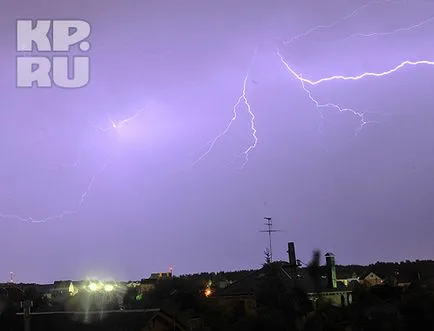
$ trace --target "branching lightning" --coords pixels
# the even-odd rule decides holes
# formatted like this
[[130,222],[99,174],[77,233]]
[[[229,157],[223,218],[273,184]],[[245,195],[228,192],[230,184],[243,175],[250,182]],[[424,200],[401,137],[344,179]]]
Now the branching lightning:
[[91,190],[93,189],[95,181],[98,175],[105,171],[108,164],[108,162],[103,165],[99,172],[91,177],[85,189],[82,193],[75,209],[69,210],[64,211],[58,214],[42,218],[36,219],[32,217],[24,217],[19,215],[13,214],[6,214],[0,213],[0,218],[7,219],[13,219],[18,221],[34,223],[43,223],[57,219],[63,218],[69,215],[77,214],[81,211],[82,207],[86,200]]
[[[281,62],[290,74],[300,82],[303,89],[307,94],[309,99],[314,103],[319,112],[323,120],[323,113],[320,111],[324,108],[333,108],[341,112],[350,112],[360,119],[360,124],[359,131],[368,123],[363,112],[360,112],[350,108],[345,108],[333,103],[321,103],[313,97],[312,93],[305,85],[315,86],[320,84],[337,80],[352,81],[356,81],[364,78],[373,77],[381,77],[389,75],[398,71],[406,66],[429,65],[434,65],[433,61],[424,60],[418,61],[404,61],[389,70],[381,72],[365,72],[359,75],[353,76],[336,75],[328,77],[324,77],[317,80],[306,79],[301,74],[297,74],[289,65],[278,50],[277,52]],[[319,30],[332,28],[345,21],[355,16],[361,11],[365,9],[369,6],[383,2],[390,3],[397,3],[401,0],[380,0],[378,1],[372,1],[358,7],[350,13],[342,18],[326,25],[318,25],[283,42],[283,45],[288,45]],[[416,24],[386,32],[379,32],[366,34],[360,33],[353,34],[341,40],[344,41],[357,37],[375,37],[391,35],[415,29],[434,21],[434,16],[427,19]]]
[[348,36],[339,41],[344,42],[357,37],[377,37],[393,35],[402,32],[406,32],[419,28],[432,22],[434,22],[434,17],[431,17],[421,22],[405,27],[399,28],[389,31],[383,32],[361,33],[355,33]]
[[245,160],[241,166],[242,169],[245,165],[246,165],[249,159],[249,154],[257,145],[258,141],[257,134],[256,136],[257,130],[255,124],[255,119],[256,119],[255,115],[252,110],[250,103],[248,101],[246,94],[246,89],[247,79],[244,79],[242,99],[246,107],[251,119],[250,122],[250,126],[252,134],[253,139],[253,143],[243,152]]
[[345,21],[350,19],[357,15],[361,11],[372,5],[382,3],[396,3],[402,0],[374,0],[360,6],[355,9],[344,17],[340,19],[327,24],[318,25],[306,31],[292,37],[284,41],[283,44],[286,45],[293,43],[300,39],[320,30],[329,29],[334,27]]
[[[320,112],[323,117],[322,109],[328,108],[332,108],[340,112],[350,112],[360,120],[360,129],[369,122],[365,117],[365,113],[349,108],[345,108],[333,103],[322,103],[314,98],[313,94],[310,88],[335,81],[358,81],[364,79],[385,77],[393,74],[406,67],[423,66],[434,66],[434,61],[426,60],[413,61],[407,60],[393,66],[385,71],[377,72],[364,72],[360,74],[352,75],[338,75],[328,76],[316,79],[310,79],[301,74],[296,72],[288,63],[278,50],[277,53],[278,57],[282,65],[290,75],[298,81],[310,100]],[[201,161],[211,153],[218,141],[222,139],[230,130],[234,122],[237,120],[240,106],[244,106],[250,117],[250,128],[252,143],[240,154],[245,158],[241,168],[245,166],[249,160],[249,155],[256,147],[258,143],[257,130],[255,122],[256,118],[248,98],[248,84],[250,77],[250,73],[256,57],[256,50],[243,81],[242,89],[241,93],[233,107],[233,116],[226,126],[224,130],[209,142],[207,150],[192,164],[195,165]],[[78,214],[81,210],[89,195],[94,186],[96,178],[104,172],[108,165],[107,161],[96,174],[91,177],[76,206],[74,209],[64,211],[58,214],[42,218],[26,217],[18,215],[0,213],[0,218],[17,220],[22,222],[41,223],[63,218],[69,215]],[[341,23],[354,17],[363,10],[372,5],[382,3],[397,3],[403,0],[374,0],[360,6],[342,18],[328,24],[318,25],[304,32],[294,36],[283,42],[283,45],[291,44],[313,33],[321,30],[333,28]],[[387,36],[416,29],[428,24],[434,21],[434,16],[419,23],[385,32],[361,33],[352,34],[340,40],[343,41],[358,37],[374,37]],[[91,125],[99,131],[104,132],[121,129],[127,126],[129,122],[134,120],[144,111],[143,108],[130,117],[119,121],[114,121],[110,115],[108,119],[110,124],[108,127],[100,127],[91,123]],[[82,155],[78,154],[77,161],[71,166],[78,167]]]
[[319,85],[320,84],[337,80],[351,81],[355,81],[370,77],[383,77],[394,73],[406,66],[427,65],[434,65],[434,61],[423,60],[419,61],[404,61],[397,65],[391,69],[381,72],[367,72],[354,76],[347,76],[339,75],[321,78],[317,80],[312,80],[304,78],[301,74],[297,74],[290,66],[279,52],[276,52],[280,60],[283,65],[290,74],[301,83],[302,87],[307,94],[310,100],[315,104],[318,109],[330,107],[334,108],[341,112],[348,111],[352,113],[360,119],[361,123],[359,130],[367,123],[364,113],[358,112],[350,108],[343,108],[336,104],[332,103],[321,104],[315,99],[314,99],[310,90],[306,88],[306,84],[313,86]]
[[[212,140],[209,144],[209,146],[205,153],[202,154],[193,164],[193,166],[200,162],[202,160],[212,151],[216,143],[224,136],[228,133],[233,123],[234,123],[237,118],[238,105],[241,103],[242,97],[243,96],[241,96],[236,103],[233,108],[233,116],[232,118],[227,125],[225,129]],[[247,75],[243,82],[247,82]]]
[[229,131],[232,125],[236,121],[238,114],[238,109],[241,104],[244,104],[251,118],[250,122],[251,134],[253,138],[253,143],[241,154],[244,156],[245,160],[242,166],[243,168],[248,161],[249,153],[255,148],[258,142],[257,131],[255,124],[255,115],[249,102],[247,96],[247,84],[250,77],[250,73],[256,58],[257,51],[256,49],[246,75],[243,81],[243,85],[241,94],[237,100],[233,107],[233,116],[227,125],[225,129],[212,140],[209,143],[208,149],[194,162],[193,161],[193,166],[200,162],[202,160],[211,152],[218,141],[226,135]]
[[425,60],[415,61],[404,61],[397,65],[391,69],[381,72],[365,72],[361,74],[354,76],[348,76],[338,75],[321,78],[317,80],[312,80],[304,78],[300,75],[295,72],[283,59],[279,52],[279,57],[286,68],[295,78],[307,84],[314,86],[319,84],[336,80],[355,81],[370,77],[381,77],[389,75],[396,72],[401,69],[407,66],[427,65],[434,66],[434,61]]
[[[334,81],[356,81],[367,78],[378,78],[390,75],[406,67],[425,65],[434,65],[434,61],[425,60],[415,61],[406,60],[396,65],[390,69],[380,72],[366,72],[356,75],[338,75],[322,77],[316,80],[306,78],[300,73],[295,72],[278,50],[277,54],[285,69],[296,79],[300,82],[301,86],[306,93],[309,99],[319,111],[322,119],[324,119],[322,110],[326,108],[331,108],[341,112],[350,112],[359,119],[360,125],[356,133],[360,131],[366,124],[374,122],[366,119],[365,112],[361,112],[351,108],[343,107],[331,102],[323,103],[314,98],[312,91],[307,86],[314,87],[321,84]],[[212,151],[215,145],[221,138],[227,134],[237,117],[238,106],[243,102],[251,116],[251,128],[254,139],[254,143],[243,152],[245,159],[242,169],[248,161],[249,153],[255,148],[258,140],[256,135],[257,131],[255,125],[255,116],[248,101],[246,94],[246,85],[249,74],[247,74],[244,80],[242,94],[239,98],[233,109],[233,116],[231,120],[223,131],[209,143],[209,147],[194,164],[198,163]],[[375,4],[386,3],[399,3],[403,0],[374,0],[360,6],[342,18],[328,24],[318,25],[283,42],[282,44],[287,45],[295,42],[317,31],[332,28],[353,17],[366,8]],[[359,36],[364,37],[385,36],[415,29],[434,21],[434,16],[419,23],[409,26],[396,29],[391,31],[366,34],[360,33],[351,35],[345,39],[353,38]]]
[[[359,118],[360,124],[359,128],[358,128],[356,133],[360,131],[368,122],[365,118],[365,114],[361,112],[359,112],[351,108],[344,108],[336,104],[332,103],[320,103],[318,100],[313,97],[312,92],[308,89],[306,88],[305,83],[302,79],[300,81],[300,82],[303,89],[307,94],[309,99],[314,103],[316,107],[319,111],[322,119],[324,119],[324,115],[322,111],[320,110],[327,108],[333,108],[339,111],[340,112],[349,112]],[[282,57],[281,60],[282,61],[286,64]],[[300,77],[301,78],[301,74]]]
[[[27,216],[23,216],[16,214],[12,214],[0,213],[0,218],[5,219],[9,219],[23,222],[34,223],[44,223],[55,220],[61,219],[67,216],[72,215],[78,214],[82,209],[82,207],[87,200],[89,194],[94,187],[95,182],[98,176],[100,176],[106,169],[110,161],[106,161],[97,173],[92,176],[91,177],[85,189],[81,194],[80,198],[75,208],[70,210],[66,210],[60,213],[46,217],[38,218]],[[100,127],[95,125],[91,123],[92,126],[100,131],[105,132],[109,130],[117,130],[127,126],[128,123],[136,119],[144,110],[142,109],[137,112],[132,116],[125,119],[117,122],[113,121],[111,117],[108,118],[112,126],[108,127]],[[77,155],[76,161],[72,164],[64,165],[65,166],[73,167],[77,167],[81,159],[81,151]]]
[[321,117],[324,119],[323,114],[321,110],[325,108],[333,108],[341,112],[350,112],[360,119],[360,124],[359,131],[362,127],[368,123],[365,119],[364,113],[362,113],[350,108],[344,108],[336,104],[332,103],[321,103],[313,97],[312,93],[308,88],[307,90],[306,84],[310,84],[309,80],[303,78],[301,74],[297,74],[288,64],[280,53],[281,52],[277,52],[277,56],[278,55],[281,62],[284,66],[291,74],[295,78],[300,82],[303,89],[306,93],[309,99],[314,103],[316,107],[320,112]]

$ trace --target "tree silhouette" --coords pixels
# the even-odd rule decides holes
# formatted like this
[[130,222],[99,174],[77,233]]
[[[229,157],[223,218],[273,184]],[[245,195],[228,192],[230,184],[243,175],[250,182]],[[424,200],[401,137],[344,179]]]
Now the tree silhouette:
[[271,254],[269,249],[267,249],[269,248],[265,249],[264,253],[265,257],[265,264],[270,264],[271,262]]

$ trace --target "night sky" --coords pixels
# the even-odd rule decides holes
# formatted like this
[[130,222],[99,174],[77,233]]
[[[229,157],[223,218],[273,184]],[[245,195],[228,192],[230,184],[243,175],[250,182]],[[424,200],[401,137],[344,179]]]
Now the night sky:
[[[265,215],[271,217],[277,230],[273,240],[274,259],[287,260],[286,243],[294,240],[298,259],[307,263],[314,248],[336,253],[337,264],[433,258],[434,245],[434,131],[434,64],[407,65],[389,75],[352,80],[333,80],[312,86],[301,79],[317,80],[334,75],[356,76],[368,72],[379,73],[391,70],[404,61],[434,61],[434,1],[353,1],[285,0],[162,1],[152,0],[96,1],[0,0],[0,119],[3,124],[0,134],[1,161],[0,174],[0,281],[7,281],[12,270],[16,281],[34,282],[101,277],[125,280],[142,278],[173,267],[175,274],[254,268],[261,266],[268,240],[263,232]],[[66,18],[83,19],[91,23],[91,84],[81,89],[16,89],[16,19],[61,19]],[[216,141],[211,150],[209,144],[229,125],[237,100],[242,96],[244,79],[247,100],[255,117],[253,131],[249,109],[241,98],[236,117],[226,134]],[[299,77],[290,73],[280,60],[280,54]],[[317,108],[314,100],[331,106]],[[333,104],[350,110],[340,112]]]

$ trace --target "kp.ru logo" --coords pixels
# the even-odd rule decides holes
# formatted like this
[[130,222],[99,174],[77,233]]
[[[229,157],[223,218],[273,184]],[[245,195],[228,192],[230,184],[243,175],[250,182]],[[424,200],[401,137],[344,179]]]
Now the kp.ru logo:
[[[54,85],[63,88],[81,88],[85,86],[89,83],[90,75],[90,59],[86,56],[70,56],[66,55],[60,56],[17,56],[17,87],[51,87]],[[88,22],[81,20],[36,20],[33,25],[33,20],[17,20],[17,52],[33,52],[36,45],[36,50],[40,53],[44,52],[63,53],[69,52],[72,45],[79,44],[79,49],[83,52],[88,52],[90,48],[90,44],[86,39],[90,36],[91,28]]]

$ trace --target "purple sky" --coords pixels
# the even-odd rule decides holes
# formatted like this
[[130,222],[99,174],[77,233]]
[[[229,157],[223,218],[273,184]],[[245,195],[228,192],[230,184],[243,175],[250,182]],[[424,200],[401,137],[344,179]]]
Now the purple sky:
[[[297,79],[284,68],[277,54],[278,48],[295,72],[310,80],[336,75],[358,75],[366,71],[379,72],[389,70],[405,60],[434,60],[434,20],[413,29],[406,29],[434,16],[434,1],[374,1],[346,20],[337,22],[365,3],[361,1],[276,0],[262,1],[88,1],[2,1],[0,12],[0,83],[1,129],[0,216],[0,281],[6,281],[13,270],[17,281],[50,282],[57,279],[81,279],[89,276],[137,279],[173,266],[175,274],[253,268],[261,265],[268,238],[262,233],[264,216],[272,216],[275,227],[284,231],[274,236],[274,259],[286,259],[286,242],[295,241],[297,256],[306,263],[314,248],[335,252],[338,264],[367,263],[376,261],[432,258],[434,222],[434,160],[433,65],[408,66],[388,76],[351,81],[334,81],[307,87],[320,103],[332,103],[361,112],[368,123],[359,132],[360,118],[349,112],[324,107],[320,113]],[[92,23],[91,84],[81,90],[15,89],[15,19],[82,18]],[[254,141],[246,105],[240,104],[236,122],[205,158],[192,165],[210,147],[206,145],[227,127],[256,48],[256,57],[246,84],[249,103],[255,116],[258,144],[249,154],[249,162],[240,170],[245,158],[239,157]],[[121,128],[102,131],[94,127],[110,127],[110,118],[118,122],[135,115],[140,114]],[[315,30],[282,47],[283,41],[320,25],[332,26]],[[23,222],[27,216],[37,221],[66,211],[75,212],[40,223]],[[389,32],[403,28],[394,34],[345,38],[356,33]],[[88,194],[76,210],[83,192]]]

